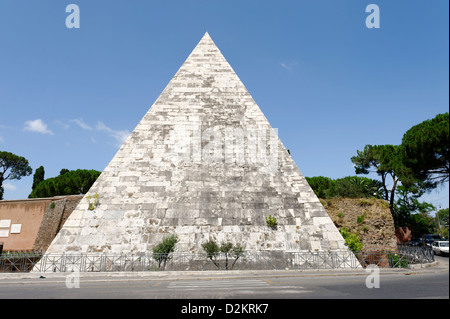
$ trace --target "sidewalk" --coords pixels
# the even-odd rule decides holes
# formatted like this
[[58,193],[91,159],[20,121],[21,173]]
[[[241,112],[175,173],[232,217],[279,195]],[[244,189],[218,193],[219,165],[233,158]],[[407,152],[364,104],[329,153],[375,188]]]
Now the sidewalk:
[[[367,276],[370,271],[365,269],[341,269],[335,270],[331,269],[329,270],[242,270],[220,271],[157,271],[135,272],[84,272],[80,274],[84,281],[106,282],[121,281],[157,281],[192,280],[209,280],[228,279],[251,278],[271,278],[292,277],[355,276]],[[36,279],[56,281],[65,280],[72,272],[60,273],[61,272],[50,273],[36,273],[0,273],[0,284],[20,281],[25,282]],[[380,275],[408,275],[448,271],[448,268],[436,261],[430,264],[416,265],[411,268],[380,268]],[[41,281],[32,281],[38,283]]]

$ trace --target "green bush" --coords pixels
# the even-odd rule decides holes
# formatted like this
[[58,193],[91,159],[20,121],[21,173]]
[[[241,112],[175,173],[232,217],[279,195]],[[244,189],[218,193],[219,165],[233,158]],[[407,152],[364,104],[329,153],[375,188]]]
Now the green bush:
[[83,170],[79,169],[79,170],[70,171],[56,177],[46,179],[38,184],[28,197],[31,198],[42,198],[58,196],[86,194],[96,180],[100,176],[101,172],[93,170]]
[[349,176],[334,180],[327,177],[319,176],[317,177],[306,177],[306,179],[318,198],[326,199],[335,197],[354,198],[382,198],[382,182],[364,177],[354,176]]
[[358,224],[362,224],[364,221],[366,217],[366,214],[364,213],[358,216],[357,217],[357,222]]
[[166,265],[167,261],[171,259],[170,253],[174,252],[175,246],[179,240],[177,236],[174,234],[170,235],[172,236],[166,237],[164,238],[162,242],[153,248],[153,257],[158,263],[158,268],[160,269],[164,269]]
[[271,215],[268,215],[270,216],[266,218],[266,222],[268,226],[272,229],[276,229],[277,225],[277,219]]
[[397,268],[406,268],[408,267],[408,263],[406,259],[398,254],[393,254],[389,255],[389,263],[390,267]]
[[[207,259],[208,257],[219,270],[220,268],[220,264],[217,260],[217,258],[222,252],[225,257],[225,269],[227,270],[232,269],[239,258],[244,255],[244,251],[243,247],[239,244],[234,247],[232,243],[226,242],[228,243],[222,243],[220,247],[214,240],[210,239],[210,240],[202,245],[202,247],[205,251],[207,255]],[[229,261],[229,257],[235,258],[230,265]]]
[[315,177],[306,177],[306,179],[308,183],[314,191],[317,197],[325,199],[329,198],[334,197],[334,195],[335,181],[327,177],[319,176]]
[[361,241],[360,237],[355,234],[349,232],[347,228],[343,227],[340,231],[341,234],[344,239],[346,244],[352,252],[357,253],[361,251],[364,245],[361,242]]

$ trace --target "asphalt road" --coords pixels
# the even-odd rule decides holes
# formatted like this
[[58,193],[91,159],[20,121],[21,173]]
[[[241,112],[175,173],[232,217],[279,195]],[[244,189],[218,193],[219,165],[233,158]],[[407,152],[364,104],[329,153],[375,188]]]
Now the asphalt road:
[[56,277],[51,275],[45,278],[33,277],[0,277],[0,299],[163,299],[180,300],[177,304],[180,311],[183,305],[188,306],[190,299],[200,304],[200,300],[243,300],[261,303],[265,300],[330,299],[449,299],[449,258],[436,256],[437,265],[429,268],[410,270],[382,270],[379,274],[362,271],[344,272],[335,271],[325,272],[254,272],[250,274],[230,272],[225,274],[215,273],[209,276],[189,274],[189,276],[163,277],[151,274],[120,276],[89,274],[73,274]]

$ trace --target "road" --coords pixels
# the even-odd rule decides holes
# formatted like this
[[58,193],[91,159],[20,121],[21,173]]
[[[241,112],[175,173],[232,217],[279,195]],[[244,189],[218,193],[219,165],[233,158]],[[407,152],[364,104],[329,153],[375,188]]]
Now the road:
[[165,299],[200,300],[242,299],[260,301],[267,299],[407,299],[415,298],[428,299],[449,299],[449,258],[437,256],[438,265],[429,268],[414,270],[382,270],[377,279],[380,287],[368,288],[367,283],[374,285],[375,279],[369,280],[368,275],[374,275],[364,271],[344,272],[335,271],[329,272],[254,272],[248,275],[233,272],[203,276],[192,274],[188,277],[179,277],[174,278],[149,275],[135,276],[117,276],[89,274],[89,276],[75,273],[59,277],[31,278],[0,277],[0,299],[147,299]]

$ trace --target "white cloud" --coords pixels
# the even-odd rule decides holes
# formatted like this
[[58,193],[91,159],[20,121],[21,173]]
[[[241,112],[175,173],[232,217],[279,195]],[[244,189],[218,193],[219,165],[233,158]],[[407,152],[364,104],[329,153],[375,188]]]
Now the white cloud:
[[41,119],[38,119],[34,120],[26,121],[25,124],[24,130],[27,131],[39,133],[44,134],[53,135],[53,132],[47,128],[47,124],[45,124]]
[[14,191],[17,189],[16,186],[13,185],[9,183],[5,183],[2,185],[5,190]]
[[62,128],[66,130],[70,128],[70,125],[61,121],[62,120],[56,120],[55,123],[56,123],[62,127]]
[[288,63],[280,63],[281,67],[282,67],[287,70],[287,71],[292,72],[294,67],[295,67],[299,64],[295,61]]
[[85,130],[92,130],[92,127],[87,124],[82,120],[84,119],[73,119],[69,121],[78,125],[78,126]]
[[127,130],[123,130],[117,131],[110,128],[106,126],[103,122],[99,121],[96,128],[99,131],[105,132],[107,133],[116,140],[118,146],[120,146],[123,144],[130,134],[131,133]]

